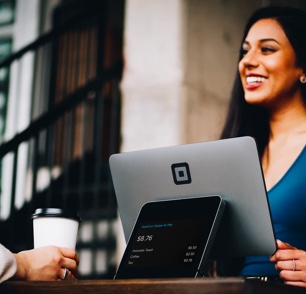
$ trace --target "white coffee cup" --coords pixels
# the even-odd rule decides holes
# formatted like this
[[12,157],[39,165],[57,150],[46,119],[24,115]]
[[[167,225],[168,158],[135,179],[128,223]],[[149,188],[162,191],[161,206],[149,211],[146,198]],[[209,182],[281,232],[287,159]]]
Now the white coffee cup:
[[58,208],[37,208],[32,216],[33,222],[33,226],[34,248],[38,248],[41,247],[51,245],[62,247],[66,247],[75,249],[76,245],[79,224],[81,220],[79,216],[76,212],[68,211]]

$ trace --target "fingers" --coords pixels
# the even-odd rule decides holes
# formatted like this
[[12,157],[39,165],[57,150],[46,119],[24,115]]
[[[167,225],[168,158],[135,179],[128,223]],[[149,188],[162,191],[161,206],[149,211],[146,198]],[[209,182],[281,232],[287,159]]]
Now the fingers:
[[30,250],[22,251],[14,255],[17,263],[17,270],[15,276],[16,279],[29,280],[59,280],[64,278],[67,279],[76,279],[78,272],[78,267],[79,259],[77,254],[74,249],[65,248],[61,248],[54,246],[47,246]]
[[276,262],[282,260],[288,260],[297,259],[300,257],[301,253],[301,251],[287,243],[285,243],[279,240],[277,240],[277,243],[278,249],[275,253],[275,254],[270,257],[270,261],[272,262]]
[[52,263],[50,263],[51,268],[57,268],[56,279],[63,277],[63,273],[65,268],[66,268],[75,276],[73,277],[77,277],[78,273],[78,268],[79,258],[75,250],[74,249],[54,246],[45,246],[47,247],[43,247],[36,249],[36,253],[40,250],[43,255],[46,256],[49,254],[50,261],[52,261]]
[[64,258],[61,264],[62,269],[63,268],[66,268],[72,273],[74,277],[77,277],[78,273],[78,270],[79,258],[75,250],[68,248],[60,248],[60,250]]
[[299,281],[285,281],[284,283],[288,285],[303,287],[306,287],[306,283]]
[[306,253],[304,250],[292,249],[289,249],[285,250],[278,250],[274,255],[270,257],[270,261],[273,262],[287,261],[298,260],[303,261],[304,267],[303,265],[303,270],[306,270]]
[[64,268],[60,271],[62,272],[58,279],[59,280],[77,280],[76,278],[71,271],[70,271],[66,268]]
[[300,250],[278,250],[274,255],[270,257],[270,261],[272,262],[285,261],[291,261],[294,259],[299,259],[301,255],[301,254]]
[[288,284],[289,283],[304,283],[304,288],[305,286],[305,279],[304,272],[302,271],[283,270],[282,270],[279,275],[282,280]]
[[295,250],[290,249],[286,250],[278,250],[275,255],[271,259],[275,258],[275,267],[279,272],[279,276],[286,284],[303,286],[304,287],[306,286],[305,263],[305,251],[295,249]]
[[63,274],[61,274],[59,278],[62,280],[65,280],[68,275],[69,271],[67,268],[63,268],[62,271],[63,269]]
[[75,260],[78,266],[79,263],[79,258],[75,250],[70,248],[61,247],[60,250],[63,256],[74,260]]
[[292,260],[283,261],[279,261],[275,264],[275,268],[281,273],[279,273],[279,277],[285,282],[283,283],[294,285],[303,285],[305,288],[306,284],[303,282],[304,276],[304,272],[300,270],[300,261],[294,259]]
[[285,270],[290,271],[298,271],[299,269],[299,260],[291,259],[293,260],[277,261],[275,264],[275,268],[279,271]]
[[62,263],[61,266],[63,268],[67,268],[76,278],[78,274],[78,266],[75,260],[70,259],[66,258],[65,258]]
[[283,242],[279,240],[275,240],[277,241],[277,245],[278,249],[296,249],[296,248],[292,246],[288,243]]
[[278,249],[275,254],[270,257],[270,261],[275,263],[275,267],[279,272],[279,276],[286,284],[291,285],[306,287],[306,253],[304,250],[300,250],[293,246],[287,243],[277,240]]

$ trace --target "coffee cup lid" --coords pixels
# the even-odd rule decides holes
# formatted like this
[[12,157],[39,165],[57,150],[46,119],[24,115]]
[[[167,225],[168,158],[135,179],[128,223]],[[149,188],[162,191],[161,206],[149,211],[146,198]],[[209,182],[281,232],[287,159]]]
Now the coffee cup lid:
[[79,216],[77,212],[70,210],[66,210],[59,208],[37,208],[32,216],[32,219],[40,217],[60,217],[72,219],[76,220],[79,222],[81,222],[81,218]]

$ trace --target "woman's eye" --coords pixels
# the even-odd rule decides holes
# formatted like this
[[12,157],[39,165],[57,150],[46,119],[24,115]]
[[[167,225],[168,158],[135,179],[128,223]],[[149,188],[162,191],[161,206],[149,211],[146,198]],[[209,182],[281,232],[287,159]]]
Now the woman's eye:
[[262,47],[261,50],[263,53],[268,53],[277,51],[273,48],[269,47]]
[[241,52],[243,56],[247,54],[249,50],[247,49],[242,48],[241,51]]

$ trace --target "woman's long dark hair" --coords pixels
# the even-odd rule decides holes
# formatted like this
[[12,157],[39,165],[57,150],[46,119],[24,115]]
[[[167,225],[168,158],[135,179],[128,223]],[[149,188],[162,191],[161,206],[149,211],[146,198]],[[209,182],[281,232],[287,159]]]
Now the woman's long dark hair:
[[[237,68],[236,76],[233,87],[229,107],[225,124],[221,136],[222,139],[242,136],[250,136],[255,137],[258,147],[259,154],[261,157],[269,139],[269,118],[268,111],[264,108],[248,104],[244,98],[244,93],[238,70]],[[264,7],[254,12],[246,26],[241,44],[239,56],[239,62],[242,58],[243,54],[242,49],[242,45],[252,25],[259,20],[270,18],[277,20],[282,27],[295,52],[297,60],[297,65],[302,67],[306,72],[306,16],[305,12],[299,9],[291,7]],[[302,93],[305,105],[306,105],[306,84],[302,84]]]

